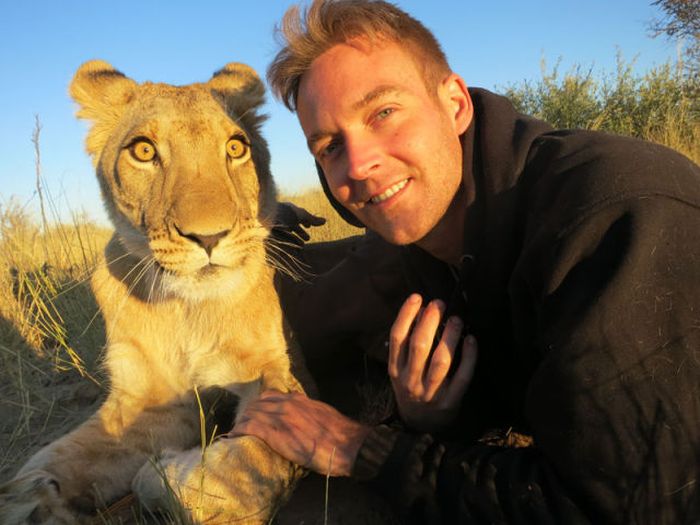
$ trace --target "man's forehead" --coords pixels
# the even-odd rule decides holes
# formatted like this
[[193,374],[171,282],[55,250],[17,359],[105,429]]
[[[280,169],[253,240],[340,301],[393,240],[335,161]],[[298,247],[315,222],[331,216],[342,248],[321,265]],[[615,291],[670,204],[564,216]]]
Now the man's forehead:
[[[350,71],[353,76],[358,74],[355,68],[367,67],[366,60],[381,60],[381,70],[371,71],[367,70],[361,71],[364,78],[375,78],[386,69],[397,69],[404,72],[406,68],[420,70],[416,58],[406,46],[392,40],[378,39],[370,39],[362,37],[358,37],[344,42],[339,42],[329,47],[314,59],[300,78],[298,94],[310,82],[314,82],[314,78],[320,74],[326,81],[329,76],[339,75],[344,69]],[[412,67],[408,66],[407,62],[411,63]]]
[[414,92],[417,78],[420,74],[417,70],[409,72],[404,68],[388,68],[360,78],[352,74],[358,72],[350,69],[351,73],[339,74],[342,59],[334,64],[337,68],[327,68],[319,74],[313,67],[301,77],[298,93],[297,109],[305,105],[307,110],[316,108],[329,92],[333,93],[331,99],[335,106],[348,110],[355,111],[360,110],[380,99],[391,96],[399,97]]

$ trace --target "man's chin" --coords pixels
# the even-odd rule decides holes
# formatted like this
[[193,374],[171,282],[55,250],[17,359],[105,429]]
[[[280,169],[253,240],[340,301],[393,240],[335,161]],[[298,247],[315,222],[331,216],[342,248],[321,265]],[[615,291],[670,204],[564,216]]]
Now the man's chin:
[[414,231],[401,228],[375,228],[369,225],[368,228],[378,234],[387,242],[396,245],[403,246],[415,243],[424,236]]

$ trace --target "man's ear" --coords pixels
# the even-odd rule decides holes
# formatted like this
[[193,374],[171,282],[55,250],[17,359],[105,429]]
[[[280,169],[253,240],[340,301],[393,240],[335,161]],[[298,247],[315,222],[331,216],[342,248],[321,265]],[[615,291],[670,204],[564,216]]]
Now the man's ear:
[[473,107],[470,95],[465,82],[462,77],[453,72],[441,82],[439,89],[440,98],[445,106],[459,136],[466,131],[471,123],[473,118]]

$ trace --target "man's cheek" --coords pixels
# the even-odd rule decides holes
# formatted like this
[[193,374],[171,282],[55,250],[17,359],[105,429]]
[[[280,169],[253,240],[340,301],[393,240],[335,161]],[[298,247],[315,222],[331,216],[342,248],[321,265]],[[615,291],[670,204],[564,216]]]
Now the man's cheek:
[[349,205],[351,200],[350,198],[351,194],[350,189],[348,185],[335,185],[331,184],[330,187],[331,192],[337,201],[344,205]]

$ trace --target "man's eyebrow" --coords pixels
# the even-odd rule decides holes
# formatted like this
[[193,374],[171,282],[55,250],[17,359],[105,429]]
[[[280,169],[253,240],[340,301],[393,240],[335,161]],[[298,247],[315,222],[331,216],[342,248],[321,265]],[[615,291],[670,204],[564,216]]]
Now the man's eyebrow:
[[312,134],[308,137],[306,143],[307,141],[307,146],[309,150],[313,152],[313,147],[315,143],[319,141],[325,137],[329,135],[329,133],[323,131]]
[[352,106],[352,110],[358,110],[370,104],[376,100],[390,94],[400,94],[404,90],[394,85],[380,85],[368,93]]
[[[352,105],[352,110],[357,111],[362,109],[376,100],[390,94],[401,94],[403,90],[395,85],[380,85],[366,94],[358,101]],[[326,137],[329,133],[322,131],[312,134],[307,139],[307,146],[311,151],[313,148],[313,144]]]

